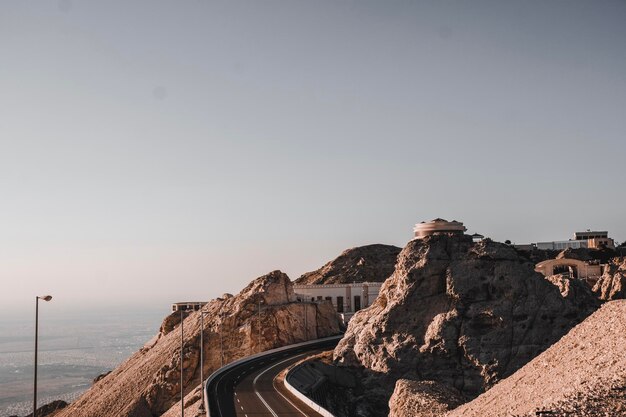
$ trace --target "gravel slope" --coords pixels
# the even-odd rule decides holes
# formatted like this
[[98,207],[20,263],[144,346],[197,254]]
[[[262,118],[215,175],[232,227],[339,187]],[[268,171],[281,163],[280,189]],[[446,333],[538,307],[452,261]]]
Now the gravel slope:
[[558,342],[512,375],[472,401],[446,414],[447,417],[500,416],[626,416],[626,300],[617,300],[605,304],[595,313],[573,329]]

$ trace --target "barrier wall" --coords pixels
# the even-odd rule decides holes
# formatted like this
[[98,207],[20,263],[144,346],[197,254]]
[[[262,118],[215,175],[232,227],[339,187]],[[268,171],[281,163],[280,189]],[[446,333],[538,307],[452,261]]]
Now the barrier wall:
[[335,417],[332,413],[324,408],[302,393],[289,382],[289,375],[297,371],[302,365],[297,365],[289,370],[285,377],[284,382],[285,386],[291,393],[308,406],[312,409],[320,414],[325,417]]

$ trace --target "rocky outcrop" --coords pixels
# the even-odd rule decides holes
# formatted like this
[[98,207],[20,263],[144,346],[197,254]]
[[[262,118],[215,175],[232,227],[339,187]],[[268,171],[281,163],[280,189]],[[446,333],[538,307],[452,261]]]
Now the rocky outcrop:
[[604,304],[598,311],[573,329],[559,341],[505,380],[501,381],[488,391],[472,401],[450,412],[447,417],[553,416],[557,417],[572,416],[617,416],[626,415],[626,357],[623,350],[626,345],[626,300],[619,300]]
[[598,298],[605,301],[610,300],[622,299],[626,298],[626,257],[618,257],[620,258],[615,258],[605,266],[603,275],[601,277],[595,284],[592,291],[597,295]]
[[404,417],[408,416],[417,417],[438,417],[462,404],[465,400],[457,390],[433,381],[416,381],[404,379],[400,379],[396,383],[394,391],[389,402],[389,406],[390,410],[389,417]]
[[596,303],[586,298],[580,299],[572,292],[571,297],[563,297],[558,288],[534,270],[534,264],[521,256],[510,246],[486,240],[474,244],[470,237],[440,234],[409,242],[399,255],[394,273],[383,285],[376,301],[368,308],[359,312],[351,319],[345,336],[334,351],[334,359],[338,365],[366,372],[372,379],[372,385],[389,385],[406,375],[418,380],[431,380],[455,389],[465,396],[472,397],[483,392],[501,379],[510,375],[555,342],[596,309]]
[[597,251],[586,248],[567,248],[562,251],[557,255],[555,259],[573,259],[583,261],[589,261],[596,258],[593,253]]
[[587,307],[592,307],[596,308],[600,306],[600,301],[594,294],[586,283],[586,282],[576,278],[571,278],[563,274],[558,274],[546,277],[546,280],[550,282],[558,288],[562,296],[583,310]]
[[340,256],[326,264],[318,270],[306,273],[295,281],[298,284],[330,284],[370,282],[382,282],[386,279],[393,273],[398,254],[402,249],[395,246],[379,244],[374,244],[350,249],[343,252]]
[[[205,378],[221,365],[253,353],[305,340],[306,334],[310,338],[324,337],[339,333],[340,321],[331,305],[325,303],[313,305],[294,302],[293,284],[285,273],[274,271],[255,280],[237,295],[212,300],[204,308],[204,333],[205,361],[203,370]],[[180,400],[180,376],[181,351],[180,313],[175,313],[166,318],[157,337],[137,352],[112,372],[99,381],[76,401],[54,417],[150,417],[163,414]],[[185,395],[185,405],[193,412],[198,409],[200,394],[200,310],[186,314],[183,323],[184,334],[182,358],[183,366],[183,388]]]

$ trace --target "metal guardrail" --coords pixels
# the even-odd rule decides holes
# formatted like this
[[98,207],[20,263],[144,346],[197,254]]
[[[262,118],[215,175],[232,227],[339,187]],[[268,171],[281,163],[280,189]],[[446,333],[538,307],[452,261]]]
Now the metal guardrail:
[[[343,337],[343,333],[335,336],[298,343],[277,348],[262,352],[239,359],[228,364],[214,371],[206,380],[204,387],[205,408],[207,417],[212,417],[209,399],[211,397],[210,393],[211,389],[215,389],[215,396],[217,399],[217,386],[213,386],[216,379],[226,372],[236,367],[260,358],[282,352],[286,352],[292,350],[296,350],[303,347],[311,346],[328,341],[339,340]],[[221,416],[212,416],[215,417],[223,417]]]

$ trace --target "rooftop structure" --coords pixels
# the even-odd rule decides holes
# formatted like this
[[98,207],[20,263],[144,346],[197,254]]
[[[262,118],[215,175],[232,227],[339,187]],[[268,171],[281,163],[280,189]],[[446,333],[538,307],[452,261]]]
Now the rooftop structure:
[[414,238],[421,238],[438,233],[446,233],[463,234],[467,230],[462,223],[455,220],[449,222],[448,220],[437,218],[428,222],[422,222],[415,225],[414,230]]
[[473,242],[479,242],[485,239],[485,236],[481,234],[475,233],[471,235]]
[[588,230],[584,232],[575,232],[574,239],[577,240],[585,240],[599,238],[608,238],[608,231],[594,231]]
[[172,310],[173,312],[180,311],[196,311],[201,309],[207,302],[201,302],[197,301],[195,302],[183,302],[173,303],[172,306]]

